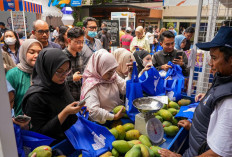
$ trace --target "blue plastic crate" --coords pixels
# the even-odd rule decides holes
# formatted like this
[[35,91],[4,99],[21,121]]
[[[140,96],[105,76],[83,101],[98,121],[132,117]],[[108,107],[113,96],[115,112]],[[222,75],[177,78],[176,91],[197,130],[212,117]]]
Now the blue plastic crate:
[[[183,154],[184,152],[188,147],[188,131],[183,128],[181,128],[175,137],[169,137],[164,134],[164,137],[166,141],[162,144],[161,143],[160,147],[171,150],[172,151],[178,153]],[[61,142],[51,148],[54,150],[58,149],[59,151],[64,152],[62,153],[68,157],[77,157],[81,152],[74,149],[71,143],[66,139]]]

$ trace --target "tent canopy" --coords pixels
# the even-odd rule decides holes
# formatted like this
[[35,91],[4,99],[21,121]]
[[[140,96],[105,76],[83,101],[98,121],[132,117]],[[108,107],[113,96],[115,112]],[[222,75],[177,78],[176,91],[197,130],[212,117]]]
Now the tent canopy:
[[43,5],[33,2],[32,2],[28,0],[0,0],[0,10],[3,11],[22,11],[36,13],[43,13],[42,6]]

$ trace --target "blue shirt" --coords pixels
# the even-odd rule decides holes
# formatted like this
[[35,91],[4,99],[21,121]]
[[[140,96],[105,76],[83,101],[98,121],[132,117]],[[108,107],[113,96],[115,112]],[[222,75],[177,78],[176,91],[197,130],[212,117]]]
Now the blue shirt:
[[[18,51],[14,53],[9,49],[11,48],[8,48],[7,52],[9,53],[11,57],[15,64],[18,64],[19,62],[19,55]],[[14,54],[17,53],[17,56]]]
[[42,48],[56,48],[61,49],[61,46],[59,44],[49,41],[48,40],[48,45],[45,47]]

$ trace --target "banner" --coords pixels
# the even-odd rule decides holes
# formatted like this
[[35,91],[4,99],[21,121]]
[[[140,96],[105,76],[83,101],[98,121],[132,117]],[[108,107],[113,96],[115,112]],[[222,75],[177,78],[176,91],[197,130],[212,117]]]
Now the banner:
[[54,0],[53,4],[52,1],[53,0],[49,0],[48,6],[52,5],[51,4],[51,2],[53,6],[60,5],[61,7],[65,7],[65,5],[69,5],[73,7],[81,6],[82,2],[82,0]]

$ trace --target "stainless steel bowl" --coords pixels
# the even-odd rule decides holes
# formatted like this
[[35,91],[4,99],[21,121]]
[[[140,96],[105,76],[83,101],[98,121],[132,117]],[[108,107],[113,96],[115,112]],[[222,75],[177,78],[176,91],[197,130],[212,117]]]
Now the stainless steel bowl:
[[160,110],[163,106],[163,104],[159,101],[151,97],[145,97],[141,98],[138,98],[133,101],[133,105],[139,110],[139,112],[146,114],[147,113],[154,113]]

